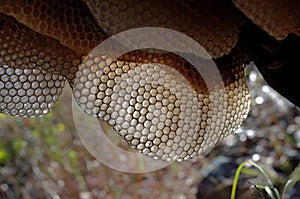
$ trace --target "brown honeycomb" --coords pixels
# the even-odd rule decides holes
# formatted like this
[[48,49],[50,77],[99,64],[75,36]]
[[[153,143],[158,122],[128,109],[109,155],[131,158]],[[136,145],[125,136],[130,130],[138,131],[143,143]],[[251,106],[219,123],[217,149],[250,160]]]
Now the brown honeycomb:
[[133,51],[128,53],[118,58],[119,61],[123,61],[137,63],[149,63],[156,64],[154,63],[162,64],[166,65],[175,69],[186,78],[189,83],[197,92],[201,92],[204,93],[208,92],[208,89],[205,82],[202,77],[196,69],[188,62],[184,59],[177,55],[172,53],[152,53],[146,52],[139,50],[135,51]]
[[236,44],[238,39],[238,23],[234,8],[221,1],[210,0],[200,2],[206,5],[204,6],[199,4],[192,10],[180,1],[167,0],[159,1],[143,0],[145,1],[134,0],[120,1],[108,0],[104,2],[101,1],[85,0],[92,13],[99,25],[109,36],[129,29],[141,27],[160,27],[169,28],[184,33],[199,42],[213,58],[217,58],[229,53]]
[[2,0],[0,7],[0,12],[14,16],[17,20],[31,29],[41,34],[52,37],[60,41],[64,45],[80,53],[87,53],[100,43],[104,38],[103,34],[97,26],[86,5],[86,4],[78,0],[71,0],[65,1],[57,0],[45,1],[35,0],[29,1],[18,0],[14,1],[6,0]]
[[13,18],[0,13],[0,22],[2,26],[0,30],[0,65],[6,65],[12,68],[27,69],[38,69],[47,71],[47,72],[59,74],[65,76],[69,80],[75,79],[75,72],[77,71],[77,67],[81,60],[81,57],[72,50],[62,45],[54,39],[37,33],[29,29],[23,25],[19,23]]
[[55,103],[60,95],[65,84],[65,77],[70,80],[75,78],[75,74],[79,62],[79,58],[75,52],[64,46],[55,40],[49,37],[41,35],[31,30],[19,23],[13,18],[0,13],[0,22],[1,26],[0,33],[0,91],[0,112],[17,116],[28,117],[45,115],[53,108]]
[[[221,139],[234,132],[245,118],[249,109],[249,95],[243,74],[238,73],[237,78],[223,88],[216,86],[212,92],[203,91],[199,93],[188,80],[192,77],[187,75],[192,66],[184,68],[173,59],[172,67],[158,62],[160,55],[153,54],[147,58],[149,63],[118,61],[114,61],[104,56],[89,56],[80,66],[74,82],[74,96],[81,109],[88,114],[108,122],[132,147],[151,157],[168,161],[177,160],[186,160],[207,152]],[[132,58],[139,60],[140,56],[134,56],[129,52]],[[151,63],[150,58],[158,63]],[[238,70],[243,70],[241,65]],[[126,59],[125,55],[120,59]]]
[[269,1],[251,0],[233,0],[234,4],[250,19],[264,30],[274,37],[279,40],[283,39],[290,33],[294,33],[300,37],[300,11],[299,13],[300,5],[300,1],[287,1],[289,2],[278,0]]
[[47,114],[54,106],[55,103],[60,95],[65,84],[65,78],[60,75],[47,73],[47,72],[42,70],[36,69],[17,69],[11,68],[5,65],[0,65],[0,113],[9,114],[11,115],[24,117],[39,116]]
[[125,54],[116,60],[104,55],[100,56],[88,55],[89,51],[105,38],[105,34],[114,34],[134,27],[156,26],[174,29],[187,34],[200,43],[214,57],[220,57],[231,52],[237,41],[238,26],[234,12],[222,12],[223,8],[232,9],[225,4],[215,7],[213,1],[207,1],[204,7],[197,3],[193,7],[191,4],[179,1],[122,1],[117,4],[113,1],[94,1],[86,0],[88,7],[83,2],[75,0],[65,1],[56,0],[52,1],[14,1],[2,0],[0,8],[0,32],[0,112],[24,117],[44,115],[50,111],[60,94],[66,77],[73,87],[73,94],[81,109],[86,113],[109,123],[132,147],[153,158],[167,160],[185,160],[207,152],[221,139],[235,131],[246,116],[249,109],[249,95],[243,75],[243,60],[235,57],[217,62],[224,81],[224,88],[217,84],[212,90],[208,90],[200,74],[186,61],[171,53],[152,53],[139,50]]

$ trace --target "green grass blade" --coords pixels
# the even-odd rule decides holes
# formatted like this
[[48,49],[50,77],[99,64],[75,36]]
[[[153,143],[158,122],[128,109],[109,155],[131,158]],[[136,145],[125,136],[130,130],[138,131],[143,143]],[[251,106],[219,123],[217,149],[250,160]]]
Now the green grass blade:
[[246,162],[241,163],[238,167],[235,174],[232,188],[231,195],[230,199],[235,199],[235,197],[237,186],[238,181],[239,177],[240,174],[243,167],[247,164],[248,164],[248,161],[244,161]]
[[290,175],[291,177],[292,178],[288,180],[285,185],[282,193],[282,199],[283,199],[286,193],[290,191],[292,187],[294,187],[295,184],[299,181],[300,181],[300,166],[298,165],[299,166],[295,169],[294,170],[292,174]]
[[259,170],[259,172],[263,174],[268,182],[271,188],[267,187],[265,187],[265,189],[269,195],[269,193],[271,194],[270,196],[274,199],[280,199],[280,196],[278,191],[274,186],[268,175],[264,169],[262,167],[251,160],[249,160],[240,164],[236,171],[234,178],[231,194],[231,199],[235,199],[235,196],[237,188],[238,179],[241,172],[243,168],[246,164],[251,164],[249,165],[253,166]]
[[270,186],[270,187],[274,188],[274,186],[268,175],[262,167],[251,160],[249,160],[248,163],[249,163],[258,169],[265,177],[267,181]]

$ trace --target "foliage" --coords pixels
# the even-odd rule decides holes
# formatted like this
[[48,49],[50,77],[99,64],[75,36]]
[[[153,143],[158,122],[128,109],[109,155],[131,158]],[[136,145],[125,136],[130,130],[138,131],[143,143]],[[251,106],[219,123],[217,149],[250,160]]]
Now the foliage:
[[[235,199],[235,197],[237,186],[238,180],[241,172],[243,172],[243,168],[246,166],[252,166],[256,167],[259,171],[266,179],[269,185],[263,186],[265,185],[253,185],[257,190],[259,192],[265,191],[270,198],[273,199],[283,199],[285,195],[286,192],[290,191],[293,186],[294,185],[295,185],[297,181],[300,181],[300,166],[298,166],[290,176],[290,178],[285,184],[284,189],[282,193],[282,196],[280,198],[279,192],[275,186],[273,184],[269,176],[264,168],[260,165],[256,163],[251,160],[249,160],[240,164],[236,171],[236,172],[233,183],[231,195],[231,199]],[[255,171],[248,170],[247,174],[250,175],[258,175]]]

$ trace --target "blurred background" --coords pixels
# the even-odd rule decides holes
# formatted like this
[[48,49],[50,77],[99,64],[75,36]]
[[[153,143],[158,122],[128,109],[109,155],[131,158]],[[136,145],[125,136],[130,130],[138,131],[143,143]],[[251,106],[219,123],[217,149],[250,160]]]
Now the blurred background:
[[[251,93],[251,110],[247,119],[236,133],[217,145],[206,157],[193,161],[174,163],[167,167],[158,171],[141,174],[124,173],[110,168],[102,164],[89,154],[81,142],[75,129],[72,114],[70,89],[65,90],[54,110],[44,117],[40,118],[19,118],[0,114],[0,198],[17,199],[21,198],[30,199],[59,198],[86,199],[98,198],[103,199],[113,199],[117,198],[126,199],[160,198],[164,199],[229,198],[234,174],[238,165],[250,158],[264,167],[275,186],[282,192],[285,182],[298,171],[300,142],[300,109],[287,101],[269,87],[264,81],[254,65],[250,64],[247,68],[248,85]],[[265,178],[254,170],[248,169],[240,176],[238,185],[237,198],[268,198],[259,191],[255,185],[267,185]],[[300,187],[297,183],[292,190],[284,198],[294,199],[299,198]]]

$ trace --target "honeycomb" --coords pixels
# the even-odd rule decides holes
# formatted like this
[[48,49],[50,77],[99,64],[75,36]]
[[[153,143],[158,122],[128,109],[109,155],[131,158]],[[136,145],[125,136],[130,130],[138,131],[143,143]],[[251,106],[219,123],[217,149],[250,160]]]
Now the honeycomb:
[[0,113],[9,114],[15,116],[25,117],[36,116],[41,116],[46,114],[53,108],[55,103],[60,95],[65,84],[65,79],[63,76],[55,74],[51,74],[41,70],[37,69],[14,69],[4,65],[0,65]]
[[61,0],[47,1],[34,0],[29,2],[21,0],[14,1],[6,0],[1,0],[0,12],[13,16],[21,23],[38,33],[49,36],[56,39],[61,43],[74,51],[87,54],[90,51],[104,39],[104,36],[91,15],[85,3],[77,0],[59,1]]
[[92,14],[101,28],[109,35],[113,35],[120,32],[134,28],[143,27],[161,27],[179,31],[191,37],[204,47],[209,54],[214,58],[220,57],[229,53],[236,44],[238,39],[238,19],[235,10],[228,4],[221,1],[212,0],[202,1],[201,4],[197,4],[193,7],[184,4],[184,1],[175,1],[171,0],[157,1],[143,0],[145,1],[133,0],[121,1],[108,0],[104,2],[89,0],[85,0]]
[[46,71],[50,73],[55,73],[64,76],[69,80],[74,79],[78,64],[82,61],[80,55],[67,47],[62,45],[56,40],[50,37],[38,34],[25,26],[19,23],[13,18],[0,13],[0,22],[1,26],[0,33],[0,64],[13,68],[24,69],[38,69]]
[[[152,158],[170,161],[176,160],[178,161],[185,160],[205,154],[219,141],[235,131],[246,117],[249,109],[249,93],[242,73],[237,73],[237,79],[222,88],[217,85],[211,93],[204,87],[197,88],[193,86],[194,81],[189,81],[192,67],[187,65],[183,67],[183,61],[179,60],[166,64],[160,61],[160,55],[153,54],[148,63],[138,62],[115,61],[104,56],[89,56],[80,66],[75,78],[73,91],[76,101],[84,112],[107,122],[127,141],[129,145]],[[201,83],[202,79],[196,79],[196,83]],[[235,69],[242,72],[242,67]]]
[[300,1],[288,1],[288,3],[280,0],[266,1],[253,0],[249,1],[233,0],[234,4],[250,19],[264,30],[277,39],[280,40],[284,39],[287,35],[291,33],[295,33],[296,35],[300,36],[300,28],[299,24],[300,18],[300,11],[299,13]]
[[[2,0],[0,7],[0,112],[23,117],[41,116],[49,112],[59,97],[67,79],[73,89],[73,94],[81,109],[87,114],[105,121],[131,146],[147,156],[168,161],[177,160],[186,160],[208,152],[216,143],[236,130],[245,118],[249,109],[249,93],[245,82],[243,70],[245,60],[238,56],[232,55],[238,40],[238,24],[235,10],[223,13],[222,9],[233,9],[228,5],[214,6],[214,1],[207,1],[204,8],[199,4],[191,5],[189,1],[168,1],[159,2],[128,0],[117,4],[113,1],[98,2],[89,0],[81,1],[74,0],[66,1],[40,1]],[[202,45],[214,59],[228,54],[227,59],[216,61],[225,85],[216,84],[210,91],[200,74],[185,60],[171,53],[156,53],[140,50],[130,52],[116,59],[106,55],[97,56],[88,53],[108,36],[125,30],[143,26],[156,26],[174,29],[191,37]]]

